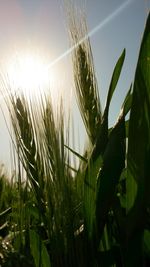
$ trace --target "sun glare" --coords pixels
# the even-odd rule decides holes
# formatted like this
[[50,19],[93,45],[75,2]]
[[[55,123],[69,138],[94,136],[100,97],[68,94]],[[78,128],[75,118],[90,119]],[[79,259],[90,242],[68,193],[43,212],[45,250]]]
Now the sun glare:
[[40,57],[32,55],[21,55],[11,60],[9,64],[7,69],[8,77],[11,89],[11,90],[15,91],[17,90],[22,91],[28,95],[36,94],[39,91],[41,91],[48,87],[54,81],[55,77],[55,76],[51,69],[50,72],[47,67],[42,61]]

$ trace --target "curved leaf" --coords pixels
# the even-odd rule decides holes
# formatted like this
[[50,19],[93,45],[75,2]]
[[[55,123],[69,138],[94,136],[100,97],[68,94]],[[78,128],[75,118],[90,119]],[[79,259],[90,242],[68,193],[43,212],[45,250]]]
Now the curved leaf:
[[145,158],[145,154],[146,148],[150,146],[150,88],[150,15],[149,15],[143,39],[141,46],[139,58],[136,71],[134,84],[132,105],[129,128],[129,143],[128,162],[128,166],[131,170],[136,181],[137,180],[142,179],[144,170]]
[[105,116],[105,113],[108,114],[108,112],[111,100],[116,87],[119,79],[122,68],[124,62],[125,56],[125,49],[124,49],[119,59],[118,60],[114,70],[113,73],[110,84],[107,98],[106,105],[104,113]]
[[129,126],[128,152],[127,163],[128,177],[127,188],[127,212],[128,210],[126,221],[127,234],[126,239],[126,246],[128,249],[126,255],[126,266],[142,266],[143,256],[143,235],[144,227],[147,221],[147,210],[150,206],[150,181],[149,177],[150,169],[150,104],[150,13],[149,13],[144,34],[141,45],[139,57],[136,70],[134,83],[133,94]]
[[[131,111],[129,127],[128,153],[127,164],[129,176],[134,178],[139,188],[143,188],[143,193],[142,191],[141,199],[143,198],[145,183],[148,183],[145,179],[147,175],[145,166],[148,165],[148,160],[150,152],[150,14],[149,14],[144,34],[141,46],[135,77],[133,92],[133,97]],[[130,199],[131,188],[129,188],[127,197]],[[133,198],[133,194],[134,188],[132,188],[132,194],[131,198]],[[136,195],[136,191],[135,189],[134,198]]]
[[108,115],[110,103],[114,92],[119,79],[122,68],[124,62],[125,56],[125,49],[124,49],[119,59],[118,60],[114,69],[109,88],[106,104],[103,115],[102,120],[97,132],[97,136],[94,149],[93,152],[93,159],[96,159],[99,155],[99,154],[103,155],[104,152],[108,141]]
[[97,233],[98,241],[99,243],[101,237],[106,220],[106,217],[111,206],[114,198],[116,187],[118,183],[123,167],[124,169],[125,163],[125,125],[124,116],[121,116],[116,125],[112,130],[110,134],[108,143],[104,154],[103,161],[103,165],[98,178],[97,184],[96,207],[96,213]]
[[130,110],[131,109],[132,99],[132,92],[131,94],[132,87],[132,83],[129,90],[130,91],[128,91],[122,106],[121,110],[123,110],[124,117],[125,116],[126,116]]

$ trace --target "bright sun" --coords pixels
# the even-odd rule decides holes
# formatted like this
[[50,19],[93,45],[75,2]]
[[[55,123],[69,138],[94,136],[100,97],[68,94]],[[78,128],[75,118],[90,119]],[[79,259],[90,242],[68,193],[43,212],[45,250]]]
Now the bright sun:
[[55,78],[55,76],[53,72],[48,70],[48,68],[42,61],[40,57],[32,55],[21,55],[11,60],[9,64],[7,69],[8,77],[10,85],[12,88],[12,90],[20,90],[27,94],[27,95],[31,95],[36,93],[41,90],[49,86],[50,82],[51,84]]

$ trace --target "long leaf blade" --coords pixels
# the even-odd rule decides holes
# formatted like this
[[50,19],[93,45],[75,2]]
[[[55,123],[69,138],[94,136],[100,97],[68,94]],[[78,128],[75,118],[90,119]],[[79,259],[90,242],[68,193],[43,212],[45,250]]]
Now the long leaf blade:
[[[126,266],[143,266],[143,231],[145,226],[147,222],[147,210],[150,206],[150,178],[149,180],[150,166],[149,164],[150,160],[150,13],[149,13],[144,34],[141,45],[140,52],[135,75],[134,85],[133,92],[133,96],[130,119],[129,128],[129,143],[128,147],[127,168],[128,172],[127,183],[127,221],[126,225],[127,229],[126,246],[127,246],[126,261]],[[132,181],[132,187],[130,186]],[[134,246],[134,252],[132,249]]]
[[[35,264],[36,267],[42,266],[43,267],[51,267],[51,263],[50,260],[49,255],[45,246],[43,242],[40,238],[40,237],[34,230],[30,230],[30,246],[32,254]],[[41,261],[41,266],[40,264]]]
[[[141,46],[135,77],[133,92],[133,97],[131,111],[129,127],[129,135],[128,158],[127,163],[129,176],[133,177],[137,184],[139,184],[141,188],[143,187],[145,174],[145,164],[147,160],[147,156],[150,150],[150,14],[149,14]],[[132,188],[132,195],[136,196],[136,190],[134,193],[134,188]],[[131,190],[128,190],[128,199],[133,197],[129,195]],[[130,206],[130,203],[127,204]]]
[[96,207],[96,220],[97,228],[98,246],[103,231],[106,220],[106,217],[110,208],[112,204],[113,199],[115,195],[116,186],[117,186],[123,167],[124,169],[125,163],[125,125],[124,116],[122,116],[119,120],[115,127],[113,128],[111,133],[109,139],[104,155],[103,160],[103,166],[99,175],[97,183]]
[[107,98],[106,105],[105,109],[104,114],[107,113],[108,115],[108,112],[111,100],[116,87],[119,79],[120,75],[123,65],[125,57],[126,51],[125,53],[125,49],[124,49],[120,57],[117,62],[113,72],[110,84]]

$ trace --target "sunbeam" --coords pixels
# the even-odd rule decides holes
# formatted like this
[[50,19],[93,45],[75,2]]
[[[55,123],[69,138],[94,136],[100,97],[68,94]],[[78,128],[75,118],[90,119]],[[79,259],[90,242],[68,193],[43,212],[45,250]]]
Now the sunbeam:
[[69,49],[53,61],[49,64],[48,63],[47,68],[51,68],[52,67],[56,64],[61,60],[71,53],[76,47],[82,43],[89,37],[91,37],[105,26],[114,19],[126,8],[133,2],[136,0],[128,0],[121,5],[113,12],[109,15],[101,22],[95,27],[86,35],[76,44],[74,45]]

